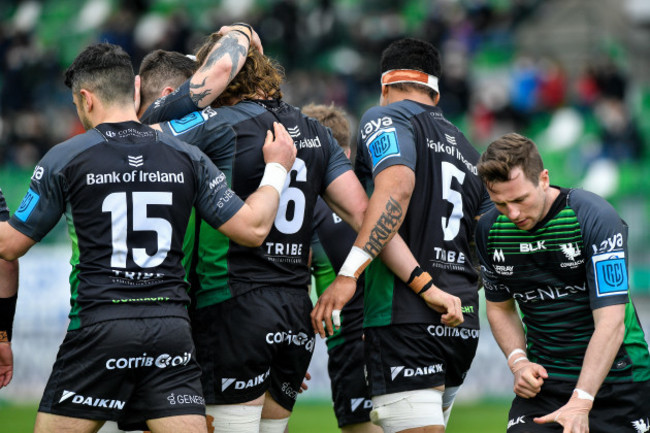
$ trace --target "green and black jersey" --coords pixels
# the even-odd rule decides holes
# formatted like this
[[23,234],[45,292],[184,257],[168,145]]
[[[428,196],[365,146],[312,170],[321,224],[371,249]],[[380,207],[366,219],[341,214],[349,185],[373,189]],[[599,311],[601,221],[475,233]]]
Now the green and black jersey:
[[[345,260],[356,239],[357,233],[334,212],[328,206],[323,199],[319,197],[314,214],[314,234],[311,245],[312,249],[312,273],[314,277],[317,294],[319,297],[333,281]],[[347,341],[362,340],[364,273],[357,280],[357,290],[351,299],[346,303],[341,312],[341,327],[328,337],[327,342],[328,350]]]
[[[405,100],[381,107],[373,107],[365,113],[360,123],[355,171],[369,193],[373,190],[374,176],[391,165],[405,165],[415,172],[415,185],[406,215],[399,232],[423,269],[431,274],[434,283],[443,290],[459,297],[462,302],[465,320],[463,327],[478,329],[479,325],[478,304],[478,274],[473,266],[470,245],[474,232],[476,218],[492,206],[486,190],[478,176],[476,167],[479,155],[459,129],[447,120],[438,107]],[[397,278],[380,260],[374,260],[365,271],[366,285],[364,296],[364,327],[370,327],[409,323],[440,323],[440,314],[432,309],[404,283]]]
[[65,214],[72,243],[72,253],[70,330],[102,321],[125,318],[170,316],[187,317],[188,294],[182,262],[183,256],[182,243],[193,205],[213,227],[219,227],[233,216],[244,204],[228,187],[225,176],[199,149],[136,122],[102,124],[52,148],[36,166],[27,194],[9,222],[16,230],[39,242]]
[[259,288],[273,286],[306,291],[310,280],[308,260],[314,210],[317,198],[339,176],[353,168],[329,130],[315,120],[303,115],[299,109],[279,100],[246,100],[231,106],[215,108],[207,107],[199,112],[189,96],[189,80],[173,93],[151,105],[143,117],[148,122],[162,122],[163,131],[198,146],[227,174],[232,189],[244,200],[257,189],[263,175],[265,164],[262,149],[267,130],[273,130],[273,121],[282,123],[292,137],[297,148],[297,157],[286,181],[280,201],[278,213],[271,231],[260,248],[248,248],[231,241],[202,222],[198,224],[198,240],[195,246],[194,262],[196,277],[192,279],[197,308],[203,308]]
[[552,378],[575,381],[579,376],[587,347],[594,330],[592,310],[610,305],[627,303],[624,340],[605,382],[650,380],[650,359],[646,342],[633,305],[629,300],[627,266],[627,225],[604,199],[592,193],[577,189],[560,189],[560,193],[546,217],[530,230],[522,230],[495,209],[481,218],[477,227],[476,240],[487,301],[500,302],[512,299],[517,301],[525,327],[528,358],[544,366]]

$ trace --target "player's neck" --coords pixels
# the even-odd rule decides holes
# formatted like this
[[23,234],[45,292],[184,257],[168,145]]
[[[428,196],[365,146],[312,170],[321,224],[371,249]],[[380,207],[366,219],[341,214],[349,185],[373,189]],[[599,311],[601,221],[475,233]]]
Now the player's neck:
[[395,89],[390,89],[384,98],[385,104],[386,105],[398,102],[404,100],[409,100],[428,105],[436,106],[437,101],[432,100],[430,96],[422,92],[416,91],[403,91]]
[[117,106],[107,109],[98,111],[91,119],[94,126],[96,126],[102,123],[117,123],[129,121],[134,121],[139,122],[135,108],[129,105],[130,106]]

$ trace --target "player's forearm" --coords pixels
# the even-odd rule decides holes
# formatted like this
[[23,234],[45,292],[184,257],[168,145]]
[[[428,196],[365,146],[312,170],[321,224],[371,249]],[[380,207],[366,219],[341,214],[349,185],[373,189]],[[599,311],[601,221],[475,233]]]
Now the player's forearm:
[[7,261],[0,259],[0,298],[8,298],[16,295],[18,287],[18,280],[19,270],[18,260]]
[[387,244],[380,254],[380,258],[393,273],[404,282],[407,282],[414,268],[419,265],[406,243],[397,233]]
[[594,310],[595,330],[589,342],[583,363],[582,369],[576,387],[594,396],[597,392],[611,368],[617,353],[623,341],[625,329],[624,323],[625,305],[621,304],[606,307]]
[[494,302],[486,301],[486,310],[488,319],[493,336],[504,354],[507,358],[516,349],[520,349],[525,351],[525,335],[521,321],[513,300],[502,302]]
[[0,222],[0,259],[3,259],[7,261],[13,261],[24,255],[35,242],[30,238],[19,232],[11,226],[5,221]]
[[211,104],[226,88],[242,67],[245,62],[250,44],[251,33],[245,26],[233,26],[231,31],[225,34],[214,46],[203,63],[191,78],[190,85],[191,97],[198,108],[204,108]]

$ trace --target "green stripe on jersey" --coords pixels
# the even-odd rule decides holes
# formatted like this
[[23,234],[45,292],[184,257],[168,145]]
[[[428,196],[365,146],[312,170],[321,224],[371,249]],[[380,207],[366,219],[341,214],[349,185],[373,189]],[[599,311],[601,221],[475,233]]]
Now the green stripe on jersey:
[[227,257],[229,246],[229,239],[224,235],[210,226],[202,220],[199,234],[198,261],[196,268],[200,284],[195,293],[196,296],[197,308],[203,308],[207,306],[222,302],[233,297],[228,282],[228,264]]
[[78,243],[78,239],[72,218],[72,214],[69,203],[68,201],[66,212],[66,220],[68,229],[68,233],[72,244],[72,251],[70,261],[72,269],[69,278],[71,294],[70,305],[71,303],[71,310],[69,314],[70,321],[69,323],[68,330],[74,330],[81,327],[81,323],[79,315],[81,309],[77,301],[78,295],[78,288],[80,283],[78,276],[80,272],[77,266],[80,261],[80,253]]
[[385,266],[381,260],[373,260],[365,271],[364,310],[364,327],[372,327],[385,326],[391,324],[392,318],[392,309],[394,286],[394,274]]

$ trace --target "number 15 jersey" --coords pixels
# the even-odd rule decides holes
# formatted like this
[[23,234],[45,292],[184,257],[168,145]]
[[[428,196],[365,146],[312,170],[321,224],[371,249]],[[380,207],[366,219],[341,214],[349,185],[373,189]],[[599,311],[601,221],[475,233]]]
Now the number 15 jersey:
[[36,166],[27,195],[9,222],[14,228],[36,241],[40,241],[65,214],[73,247],[72,253],[70,330],[102,321],[122,318],[171,316],[188,317],[186,308],[189,300],[182,261],[182,242],[193,205],[213,226],[218,227],[228,220],[243,206],[243,202],[228,188],[224,174],[197,148],[165,135],[137,122],[104,123],[51,149]]

